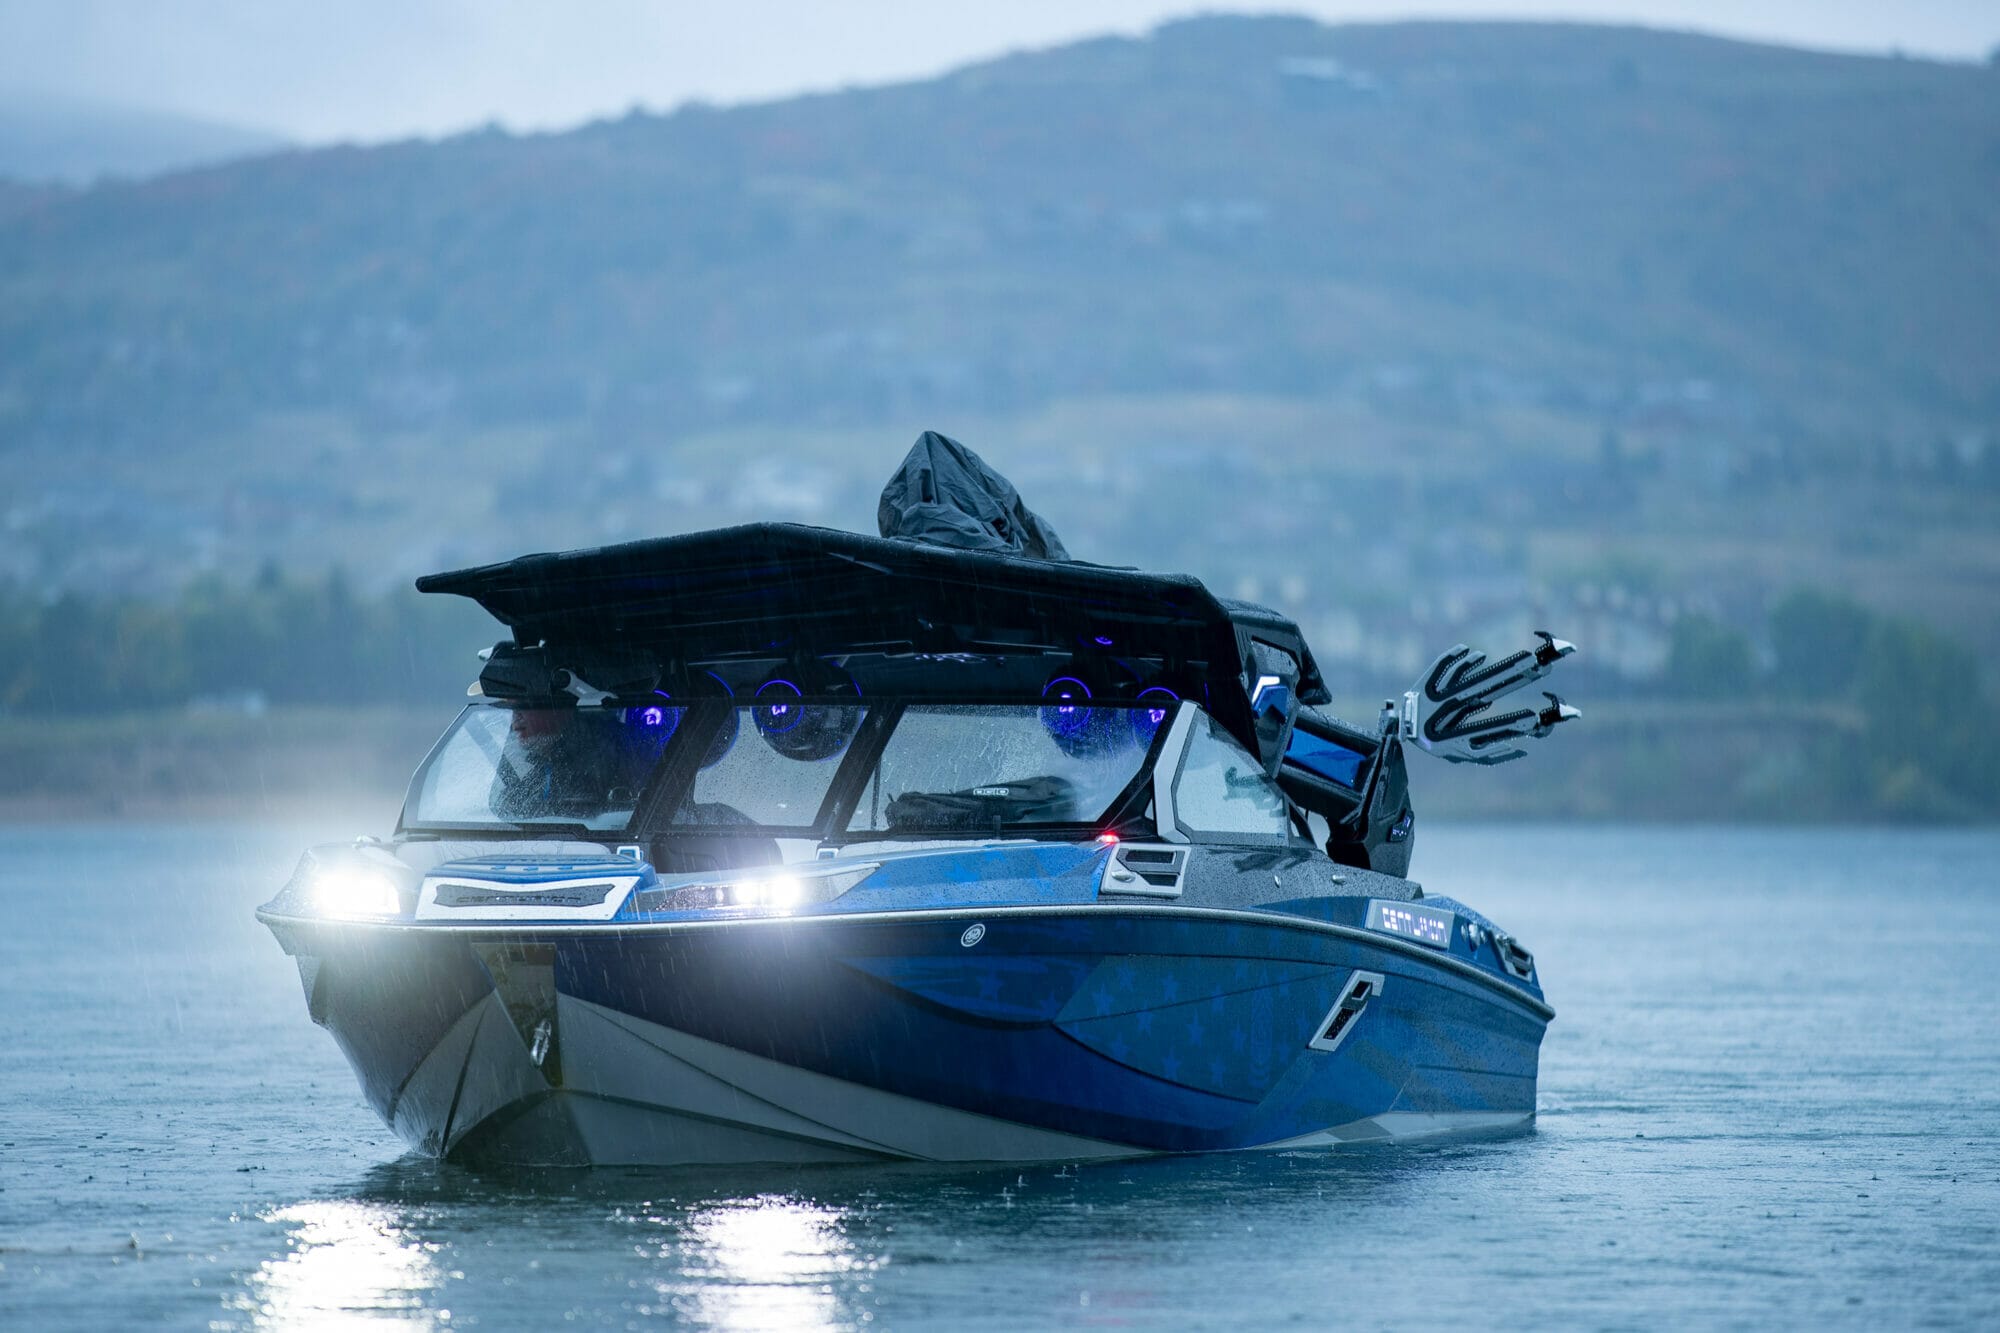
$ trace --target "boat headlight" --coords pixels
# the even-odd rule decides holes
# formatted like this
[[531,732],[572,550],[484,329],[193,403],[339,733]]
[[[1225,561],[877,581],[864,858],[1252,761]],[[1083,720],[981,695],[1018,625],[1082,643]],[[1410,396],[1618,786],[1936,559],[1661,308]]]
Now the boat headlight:
[[630,906],[637,913],[701,910],[731,907],[749,907],[775,912],[790,912],[841,897],[880,867],[878,861],[855,865],[837,865],[817,861],[778,867],[761,868],[727,880],[689,878],[636,892]]
[[756,907],[777,911],[791,911],[840,897],[878,868],[874,863],[828,872],[814,873],[806,866],[734,880],[722,886],[728,905]]
[[340,918],[373,918],[399,915],[402,910],[401,894],[396,884],[386,873],[363,865],[334,863],[314,866],[305,886],[309,899],[321,915]]

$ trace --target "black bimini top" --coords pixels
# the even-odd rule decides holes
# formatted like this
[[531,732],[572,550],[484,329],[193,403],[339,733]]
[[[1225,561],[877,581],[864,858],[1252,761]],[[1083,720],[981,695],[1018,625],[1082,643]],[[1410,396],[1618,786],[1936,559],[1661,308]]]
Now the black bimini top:
[[1287,653],[1299,666],[1295,689],[1302,702],[1325,701],[1326,689],[1296,624],[1269,609],[1217,598],[1194,577],[952,548],[796,524],[761,523],[591,549],[523,556],[506,562],[421,577],[419,591],[467,595],[512,629],[516,644],[587,644],[655,652],[684,663],[787,655],[1099,652],[1166,663],[1217,684],[1230,679],[1254,689],[1259,642]]

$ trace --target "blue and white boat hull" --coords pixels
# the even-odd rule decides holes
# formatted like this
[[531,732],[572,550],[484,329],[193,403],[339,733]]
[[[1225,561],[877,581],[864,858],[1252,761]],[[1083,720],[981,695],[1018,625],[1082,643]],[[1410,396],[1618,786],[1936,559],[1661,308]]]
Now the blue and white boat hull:
[[1535,993],[1470,963],[1344,924],[1269,912],[1097,903],[635,923],[457,926],[268,919],[300,962],[313,1015],[341,1042],[373,1106],[419,1151],[458,1159],[548,1165],[919,1160],[965,1161],[1067,1160],[1384,1140],[1517,1127],[1533,1120],[1538,1047],[1550,1013]]

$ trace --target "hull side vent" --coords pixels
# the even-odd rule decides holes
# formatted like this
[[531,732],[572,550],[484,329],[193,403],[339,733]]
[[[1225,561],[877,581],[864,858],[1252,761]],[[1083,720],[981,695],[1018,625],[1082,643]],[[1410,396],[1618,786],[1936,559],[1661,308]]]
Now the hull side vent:
[[1498,956],[1505,970],[1515,978],[1526,981],[1534,978],[1534,956],[1511,936],[1497,934],[1493,937]]
[[1181,897],[1188,850],[1183,847],[1121,844],[1114,849],[1099,885],[1100,895],[1137,896],[1159,898],[1176,898]]
[[1334,1051],[1353,1029],[1365,1008],[1382,990],[1384,979],[1381,973],[1357,971],[1350,977],[1339,998],[1318,1027],[1316,1036],[1309,1042],[1310,1048],[1326,1052]]

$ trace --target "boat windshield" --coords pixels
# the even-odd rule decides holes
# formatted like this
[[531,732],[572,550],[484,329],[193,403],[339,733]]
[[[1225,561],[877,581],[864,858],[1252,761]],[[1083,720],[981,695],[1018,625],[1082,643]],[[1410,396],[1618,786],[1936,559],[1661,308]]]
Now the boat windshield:
[[[868,836],[989,831],[1097,823],[1139,774],[1167,710],[1123,705],[878,703],[889,725],[875,730],[863,756],[851,755],[871,708],[856,702],[825,703],[792,698],[760,703],[707,702],[681,706],[524,708],[487,704],[467,707],[416,776],[403,822],[408,829],[564,829],[594,834],[627,832],[664,759],[682,746],[702,746],[702,753],[664,770],[675,778],[656,817],[675,829],[716,833],[732,829]],[[829,828],[821,824],[835,810],[846,816]]]
[[411,827],[514,828],[548,825],[620,832],[631,822],[640,793],[687,710],[664,705],[629,708],[511,708],[481,704],[466,709],[433,752],[414,782],[404,824]]
[[[814,702],[780,692],[766,702],[733,706],[707,744],[692,779],[676,803],[668,821],[677,828],[710,832],[736,827],[805,831],[813,828],[867,710],[859,704]],[[700,743],[703,737],[691,728],[690,743]]]
[[847,826],[848,834],[1001,830],[1010,827],[1090,823],[1099,820],[1139,772],[1166,710],[1117,706],[957,705],[910,704],[903,712],[866,781]]

